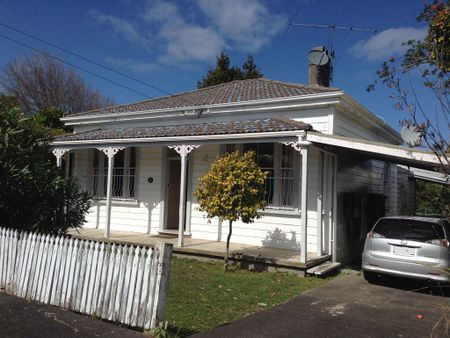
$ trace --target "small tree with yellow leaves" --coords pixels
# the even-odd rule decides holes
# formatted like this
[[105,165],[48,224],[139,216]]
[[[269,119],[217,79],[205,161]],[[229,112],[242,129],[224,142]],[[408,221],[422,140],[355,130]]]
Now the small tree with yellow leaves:
[[232,226],[233,222],[240,220],[245,223],[252,223],[255,218],[259,218],[258,210],[263,210],[267,205],[265,197],[265,181],[267,173],[262,171],[254,160],[255,154],[250,151],[242,155],[237,152],[226,154],[219,157],[212,164],[207,174],[200,179],[199,185],[194,194],[198,200],[200,206],[199,209],[207,213],[208,218],[218,217],[229,222],[229,232],[227,237],[226,250],[224,261],[224,271],[227,271],[229,258],[229,245],[232,232]]

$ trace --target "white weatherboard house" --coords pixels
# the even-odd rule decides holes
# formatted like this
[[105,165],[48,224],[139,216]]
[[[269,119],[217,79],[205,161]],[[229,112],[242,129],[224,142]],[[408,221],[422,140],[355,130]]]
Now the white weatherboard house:
[[410,214],[413,209],[413,175],[406,167],[431,169],[439,162],[431,153],[400,146],[403,141],[398,133],[340,89],[314,85],[305,85],[262,79],[253,79],[232,82],[190,92],[124,105],[73,114],[62,119],[66,125],[73,127],[73,133],[57,137],[52,145],[59,164],[65,159],[67,173],[79,178],[83,187],[95,196],[85,227],[105,229],[105,236],[115,230],[154,234],[173,232],[179,236],[178,242],[181,247],[185,236],[216,241],[226,237],[229,228],[218,219],[208,220],[199,209],[193,193],[200,177],[206,173],[213,160],[223,152],[256,150],[258,164],[270,174],[266,184],[268,207],[254,223],[246,224],[238,222],[234,224],[232,242],[289,249],[300,251],[300,262],[306,262],[310,253],[316,256],[330,255],[333,260],[344,262],[357,256],[368,229],[378,217],[387,214]]

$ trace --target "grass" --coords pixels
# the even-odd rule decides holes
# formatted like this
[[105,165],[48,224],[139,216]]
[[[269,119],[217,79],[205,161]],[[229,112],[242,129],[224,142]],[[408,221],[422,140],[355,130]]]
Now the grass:
[[202,262],[190,259],[182,259],[174,257],[172,261],[169,284],[169,292],[166,310],[166,319],[169,323],[169,332],[175,335],[186,336],[212,328],[273,306],[301,293],[306,290],[323,284],[325,280],[312,277],[302,278],[293,274],[264,272],[258,273],[236,268],[226,273],[223,272],[223,264],[219,262]]

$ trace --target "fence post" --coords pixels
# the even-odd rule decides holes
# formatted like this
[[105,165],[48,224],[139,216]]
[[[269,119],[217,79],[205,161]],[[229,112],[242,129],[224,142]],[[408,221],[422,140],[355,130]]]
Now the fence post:
[[164,315],[167,296],[168,288],[168,278],[170,270],[172,252],[173,250],[173,245],[161,242],[157,242],[155,249],[158,254],[157,272],[156,279],[156,283],[154,297],[154,312],[152,317],[151,328],[156,327],[159,323],[164,321]]

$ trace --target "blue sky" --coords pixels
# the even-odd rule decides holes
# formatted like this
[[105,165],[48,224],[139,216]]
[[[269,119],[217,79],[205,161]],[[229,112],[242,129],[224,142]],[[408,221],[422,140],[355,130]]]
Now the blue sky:
[[[286,31],[287,24],[298,9],[294,22],[300,23],[331,24],[376,29],[378,33],[336,31],[333,36],[333,45],[336,53],[333,86],[341,88],[397,129],[404,115],[394,110],[387,91],[380,87],[373,93],[366,93],[366,86],[375,79],[375,72],[383,60],[401,53],[401,42],[413,38],[422,38],[426,31],[423,23],[417,23],[415,18],[423,7],[423,0],[368,1],[296,0],[273,1],[265,0],[164,0],[68,1],[0,0],[0,21],[123,72],[171,93],[196,89],[197,82],[215,62],[216,55],[223,49],[230,55],[232,64],[242,65],[248,53],[253,54],[256,63],[266,78],[290,82],[307,83],[307,56],[311,48],[318,45],[329,46],[329,34],[327,30],[293,27]],[[0,33],[62,58],[68,61],[153,97],[164,95],[159,92],[39,43],[0,26]],[[118,103],[129,103],[146,98],[87,74],[80,72],[87,82]],[[0,38],[0,67],[18,55],[30,53],[27,49]]]

